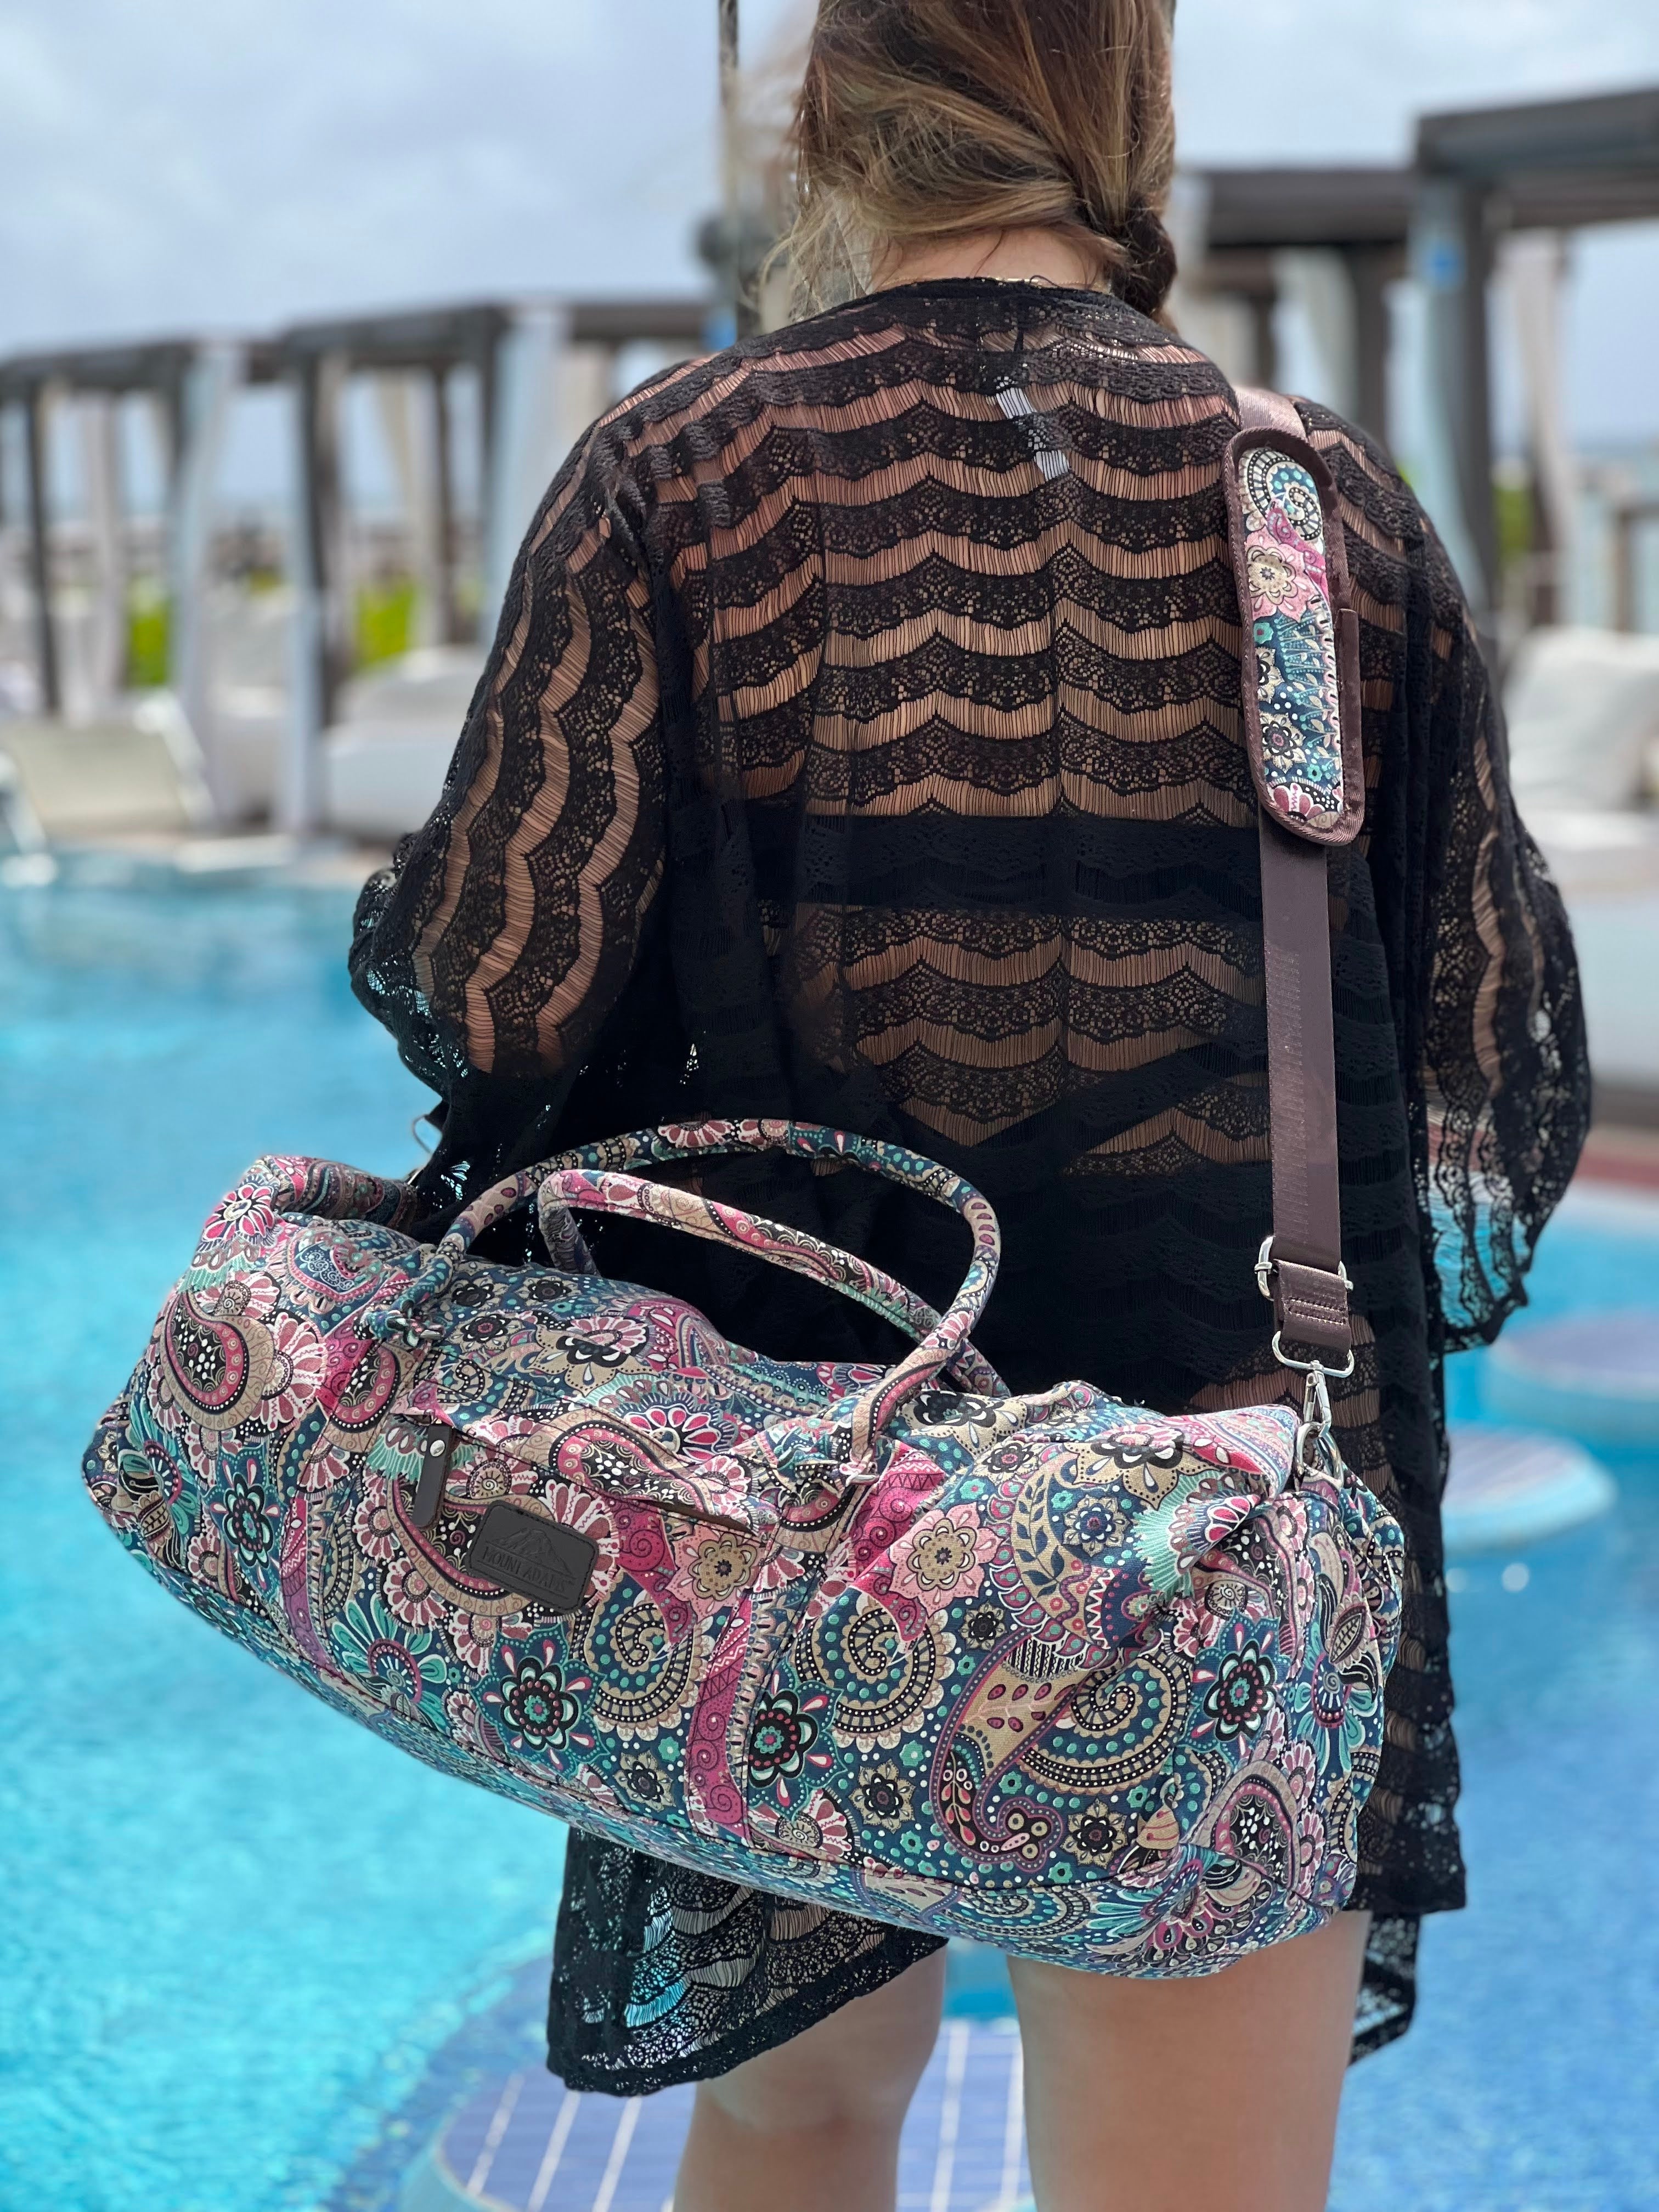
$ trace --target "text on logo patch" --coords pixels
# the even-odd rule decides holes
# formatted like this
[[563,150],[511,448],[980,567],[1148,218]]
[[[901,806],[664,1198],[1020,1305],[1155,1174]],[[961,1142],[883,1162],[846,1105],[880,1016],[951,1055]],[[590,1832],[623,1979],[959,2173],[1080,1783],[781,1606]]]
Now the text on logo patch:
[[468,1571],[535,1600],[559,1613],[574,1612],[581,1603],[597,1552],[594,1543],[566,1526],[499,1501],[489,1507],[463,1562]]

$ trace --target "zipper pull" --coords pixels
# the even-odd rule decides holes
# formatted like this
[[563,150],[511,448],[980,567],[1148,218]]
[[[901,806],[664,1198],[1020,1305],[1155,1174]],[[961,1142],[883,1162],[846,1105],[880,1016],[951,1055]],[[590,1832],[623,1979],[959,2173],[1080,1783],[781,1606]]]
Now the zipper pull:
[[416,1527],[423,1530],[431,1527],[444,1501],[451,1462],[458,1439],[457,1431],[445,1425],[429,1424],[420,1433],[421,1469],[410,1518]]

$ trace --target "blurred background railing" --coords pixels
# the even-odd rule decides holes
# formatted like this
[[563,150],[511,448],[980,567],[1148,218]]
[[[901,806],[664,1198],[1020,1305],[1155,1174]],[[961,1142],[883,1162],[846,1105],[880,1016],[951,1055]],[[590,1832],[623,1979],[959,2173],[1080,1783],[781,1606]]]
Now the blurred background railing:
[[[743,278],[744,324],[780,319],[784,287],[752,285],[769,239],[770,152],[733,117],[727,212],[703,224],[700,244],[716,283],[705,299],[487,301],[301,324],[246,341],[179,336],[143,344],[63,349],[0,362],[0,706],[80,726],[109,717],[135,692],[166,681],[197,738],[216,818],[384,831],[409,823],[362,819],[351,775],[337,776],[325,733],[411,708],[384,672],[364,696],[353,682],[420,655],[409,680],[439,714],[477,663],[480,610],[497,605],[518,537],[562,453],[591,416],[648,368],[730,336],[733,276]],[[1632,467],[1588,467],[1574,455],[1563,407],[1560,352],[1569,239],[1584,228],[1659,217],[1659,88],[1610,95],[1424,118],[1413,166],[1207,168],[1181,176],[1171,215],[1182,264],[1176,319],[1235,378],[1279,381],[1285,309],[1297,313],[1316,361],[1319,395],[1405,458],[1505,663],[1530,629],[1567,623],[1635,633],[1654,610],[1640,560],[1659,495]],[[228,418],[247,394],[273,386],[287,397],[294,484],[287,512],[226,513],[217,491]],[[1499,304],[1514,327],[1524,430],[1519,451],[1495,450],[1491,322]],[[149,440],[166,485],[161,513],[133,514],[123,495],[134,442]],[[376,446],[377,500],[353,497],[349,433]],[[411,767],[407,800],[417,819],[435,787]],[[72,476],[73,512],[53,494]]]
[[[725,203],[697,230],[707,289],[652,298],[501,298],[297,323],[271,334],[49,349],[0,360],[0,868],[44,868],[50,846],[80,838],[260,834],[387,842],[423,819],[439,790],[519,539],[562,454],[592,416],[654,368],[787,315],[788,276],[763,270],[785,193],[776,88],[735,69],[736,8],[721,7]],[[1507,690],[1516,790],[1572,896],[1621,886],[1659,928],[1659,447],[1585,456],[1573,449],[1562,375],[1573,240],[1588,228],[1659,218],[1659,88],[1424,117],[1411,164],[1191,168],[1178,178],[1170,215],[1183,271],[1172,307],[1179,326],[1237,380],[1294,381],[1398,453],[1455,560]],[[1659,1126],[1659,1014],[1625,955],[1626,913],[1599,954],[1594,914],[1585,939],[1600,1073],[1639,1120]],[[240,416],[276,408],[289,488],[283,498],[236,505],[224,493],[223,455]],[[1510,388],[1499,410],[1493,364],[1501,353]]]

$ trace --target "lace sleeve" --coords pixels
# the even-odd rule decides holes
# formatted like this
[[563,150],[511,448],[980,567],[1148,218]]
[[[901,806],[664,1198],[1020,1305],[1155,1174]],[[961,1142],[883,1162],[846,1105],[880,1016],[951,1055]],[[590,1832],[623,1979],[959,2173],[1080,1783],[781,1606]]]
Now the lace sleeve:
[[574,1070],[626,983],[662,872],[664,790],[650,586],[607,459],[602,425],[577,447],[537,515],[514,569],[493,648],[434,815],[365,889],[356,915],[350,969],[356,995],[392,1030],[410,1069],[450,1103],[472,1072],[514,1082]]
[[1491,1340],[1525,1294],[1522,1285],[1537,1237],[1571,1176],[1589,1125],[1589,1077],[1576,957],[1560,897],[1513,805],[1501,717],[1478,645],[1465,618],[1454,636],[1436,639],[1444,660],[1433,718],[1438,726],[1432,757],[1445,764],[1429,794],[1423,1057],[1431,1218],[1447,1352]]

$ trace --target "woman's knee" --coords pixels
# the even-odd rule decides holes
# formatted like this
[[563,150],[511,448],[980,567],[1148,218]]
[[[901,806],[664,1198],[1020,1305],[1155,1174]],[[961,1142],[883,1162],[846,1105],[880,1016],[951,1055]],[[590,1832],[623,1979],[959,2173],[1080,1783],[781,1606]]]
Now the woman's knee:
[[874,2130],[897,2132],[936,2041],[943,1995],[943,1954],[924,1960],[868,1996],[854,1999],[799,2036],[699,2087],[699,2095],[740,2126],[766,2135]]

